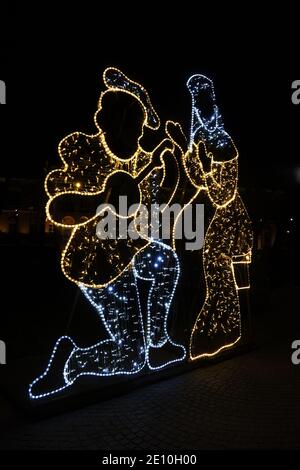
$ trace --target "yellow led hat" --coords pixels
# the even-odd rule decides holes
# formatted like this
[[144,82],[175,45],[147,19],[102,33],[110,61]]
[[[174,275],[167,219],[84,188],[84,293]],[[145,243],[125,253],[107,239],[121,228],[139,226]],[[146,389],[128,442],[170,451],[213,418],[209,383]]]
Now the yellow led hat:
[[107,88],[113,91],[125,91],[138,98],[144,109],[146,117],[145,121],[145,125],[150,128],[154,130],[158,129],[160,125],[160,121],[157,114],[154,109],[148,94],[144,87],[138,83],[131,80],[122,72],[116,68],[112,67],[108,67],[104,72],[103,76],[103,80]]

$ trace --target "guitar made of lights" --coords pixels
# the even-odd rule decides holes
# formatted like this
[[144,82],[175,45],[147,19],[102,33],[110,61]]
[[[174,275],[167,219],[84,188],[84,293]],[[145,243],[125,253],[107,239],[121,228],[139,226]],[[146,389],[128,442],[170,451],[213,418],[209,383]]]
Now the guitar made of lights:
[[[104,287],[117,278],[129,265],[136,254],[151,242],[149,238],[140,232],[135,222],[142,203],[142,194],[139,186],[151,173],[155,169],[161,169],[164,165],[164,155],[173,150],[173,143],[168,139],[164,139],[153,151],[150,162],[135,176],[124,170],[116,170],[107,177],[100,191],[95,193],[80,193],[72,191],[54,196],[49,202],[51,206],[51,212],[65,214],[68,206],[81,206],[88,219],[82,222],[78,221],[62,254],[61,263],[63,272],[67,278],[73,282],[88,287],[99,288]],[[127,226],[134,227],[134,236],[123,238],[118,237],[114,238],[107,233],[104,237],[98,235],[97,228],[103,217],[108,213],[118,219],[126,219]],[[119,201],[119,197],[127,195],[127,206],[130,210],[127,215],[119,213],[116,202]],[[87,240],[91,242],[89,251],[85,248]]]

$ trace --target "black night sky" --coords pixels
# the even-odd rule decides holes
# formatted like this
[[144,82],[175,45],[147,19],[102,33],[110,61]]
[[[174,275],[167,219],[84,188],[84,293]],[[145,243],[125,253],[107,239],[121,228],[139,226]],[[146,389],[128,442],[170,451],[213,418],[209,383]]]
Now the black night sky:
[[240,152],[240,181],[245,187],[297,188],[295,170],[299,165],[299,146],[297,133],[300,117],[300,107],[291,103],[291,83],[298,78],[297,45],[293,37],[293,26],[283,33],[276,22],[266,23],[266,18],[255,16],[255,24],[249,19],[220,25],[197,15],[188,16],[191,10],[174,12],[173,16],[161,15],[154,8],[145,15],[133,13],[128,6],[127,13],[106,8],[100,15],[77,11],[63,19],[59,16],[43,21],[32,19],[17,25],[2,44],[3,79],[7,82],[7,107],[1,107],[1,175],[6,176],[43,177],[45,165],[55,166],[59,163],[57,146],[61,138],[74,131],[94,132],[93,116],[101,90],[103,90],[102,73],[106,66],[116,66],[148,89],[153,103],[163,122],[168,119],[178,120],[188,133],[191,108],[189,95],[184,84],[192,73],[206,74],[214,80],[218,99],[227,129],[236,142]]
[[[169,446],[179,453],[185,449],[299,449],[300,421],[300,318],[299,314],[300,260],[299,242],[300,232],[300,104],[292,103],[292,83],[300,80],[300,15],[288,2],[261,4],[234,2],[230,12],[228,2],[174,2],[59,2],[28,2],[8,15],[0,6],[0,81],[6,84],[6,104],[0,106],[0,244],[2,279],[0,342],[7,350],[7,362],[0,360],[0,451],[14,450],[93,450],[97,465],[101,464],[99,451],[157,448],[167,455]],[[71,242],[82,273],[96,259],[102,271],[122,267],[121,276],[109,281],[110,286],[123,283],[126,296],[118,297],[118,290],[107,295],[105,290],[83,295],[76,283],[69,280],[60,267],[61,252],[71,232],[46,219],[44,181],[49,170],[63,166],[58,154],[59,141],[75,131],[91,134],[97,133],[93,118],[104,83],[101,75],[110,65],[119,68],[126,76],[144,86],[162,123],[159,131],[144,136],[162,141],[166,120],[178,121],[188,136],[190,129],[191,97],[185,84],[192,74],[204,74],[214,82],[217,101],[226,129],[239,149],[239,189],[253,225],[254,239],[249,281],[248,270],[250,243],[250,226],[237,193],[225,204],[213,201],[208,186],[193,201],[205,205],[205,249],[189,251],[176,246],[180,263],[168,254],[161,268],[162,276],[138,277],[135,251],[126,264],[111,243],[105,257],[95,242],[97,231],[89,238],[90,219]],[[169,340],[168,331],[188,348],[194,331],[204,332],[205,349],[221,324],[226,342],[216,352],[201,354],[199,366],[178,358],[177,345]],[[80,367],[103,361],[99,382],[88,372],[69,383],[65,380],[74,356]],[[145,358],[140,375],[130,355],[139,342],[125,327],[126,314],[134,326],[134,334],[140,335],[145,324],[144,346],[139,349],[138,358]],[[164,346],[178,359],[150,369],[149,351],[158,350],[157,358],[164,361]],[[184,183],[175,188],[183,205],[195,191],[185,183],[186,173],[181,167]],[[163,317],[166,340],[157,346],[151,344],[157,324]],[[43,394],[29,398],[29,383],[40,385]],[[75,215],[89,214],[85,207],[74,203]],[[72,265],[68,243],[63,263]],[[194,322],[204,310],[202,330]],[[118,369],[124,357],[132,369]],[[114,336],[111,331],[125,332],[126,341],[122,347],[123,336]],[[152,308],[153,292],[160,293],[157,302]],[[230,339],[239,323],[239,338]],[[29,453],[30,464],[42,461]],[[124,302],[124,314],[113,306]],[[77,351],[97,351],[77,357]],[[234,180],[228,171],[229,189]],[[55,466],[63,456],[55,454]],[[81,264],[80,251],[87,261]],[[142,269],[150,269],[143,260]],[[71,454],[65,454],[69,466]],[[84,467],[87,454],[82,452]],[[131,300],[137,298],[133,311]]]

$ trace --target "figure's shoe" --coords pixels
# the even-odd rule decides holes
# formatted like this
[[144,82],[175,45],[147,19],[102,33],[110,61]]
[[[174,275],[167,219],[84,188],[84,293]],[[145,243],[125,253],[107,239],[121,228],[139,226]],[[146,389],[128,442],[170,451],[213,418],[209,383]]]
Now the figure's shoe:
[[137,374],[145,365],[145,354],[144,349],[137,358],[137,351],[132,351],[130,355],[129,345],[126,350],[120,349],[120,346],[113,340],[104,340],[88,348],[77,348],[72,353],[65,364],[64,371],[64,377],[69,386],[72,384],[81,376],[93,376],[104,377],[118,375]]
[[47,367],[43,373],[30,384],[29,389],[29,395],[31,399],[45,398],[63,390],[70,385],[64,377],[64,368],[67,361],[73,352],[78,348],[71,338],[67,336],[62,336],[56,343]]
[[148,358],[147,360],[149,368],[154,370],[156,369],[160,369],[172,363],[179,362],[185,359],[186,355],[186,351],[184,346],[173,343],[167,340],[162,346],[158,347],[149,346],[148,353]]

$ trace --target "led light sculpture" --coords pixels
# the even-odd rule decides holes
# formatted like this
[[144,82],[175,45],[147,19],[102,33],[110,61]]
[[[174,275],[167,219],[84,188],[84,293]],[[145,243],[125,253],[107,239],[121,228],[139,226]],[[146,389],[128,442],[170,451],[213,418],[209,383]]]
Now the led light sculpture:
[[[206,298],[192,330],[190,342],[190,359],[195,359],[212,356],[235,345],[241,339],[241,317],[239,295],[239,289],[249,289],[248,268],[251,261],[252,237],[251,223],[244,205],[238,192],[238,152],[229,134],[225,131],[219,109],[217,105],[212,81],[201,75],[194,75],[187,81],[187,86],[192,98],[192,117],[189,148],[184,157],[184,165],[187,175],[191,182],[198,191],[205,191],[214,210],[214,214],[205,235],[205,241],[203,249],[203,262],[206,285]],[[238,265],[244,267],[246,272],[245,279],[241,281],[236,275]]]
[[[69,336],[63,336],[57,341],[47,367],[41,376],[35,379],[29,387],[29,394],[32,399],[45,398],[61,391],[72,385],[80,375],[104,376],[137,374],[145,365],[154,370],[184,359],[186,355],[184,346],[174,343],[168,335],[167,322],[180,271],[178,258],[174,250],[164,243],[152,240],[147,234],[146,227],[136,227],[139,237],[135,240],[130,238],[104,239],[97,237],[97,226],[104,213],[112,209],[108,205],[98,213],[94,203],[102,200],[106,203],[112,190],[118,189],[120,178],[125,179],[122,186],[135,185],[139,201],[146,205],[154,202],[166,172],[165,153],[177,163],[171,151],[174,145],[169,139],[165,139],[151,152],[145,152],[139,143],[145,126],[155,130],[161,125],[146,91],[142,86],[130,80],[119,69],[109,68],[104,71],[103,80],[108,90],[102,92],[94,120],[98,131],[94,136],[76,132],[63,139],[59,145],[59,155],[65,167],[50,172],[46,177],[45,189],[49,198],[46,207],[47,218],[56,226],[72,230],[61,258],[62,271],[69,280],[77,284],[99,315],[108,333],[108,338],[86,348],[79,348]],[[105,133],[98,123],[108,93],[124,93],[139,103],[144,117],[136,143],[136,150],[127,158],[120,158],[111,150]],[[65,225],[63,216],[64,206],[69,207],[84,201],[85,214],[77,217],[73,224]],[[145,322],[143,318],[138,279],[149,281],[150,286],[147,301]],[[126,217],[135,221],[138,210]],[[166,203],[170,201],[177,187],[178,180],[168,199]],[[118,213],[114,212],[115,217],[124,217]],[[167,355],[160,355],[161,351],[167,351]],[[90,201],[94,210],[88,209]]]
[[[251,261],[252,233],[250,220],[238,191],[238,152],[231,138],[225,129],[216,100],[212,81],[201,75],[193,75],[186,83],[192,98],[192,116],[189,144],[178,122],[168,121],[165,128],[167,136],[151,151],[145,151],[140,143],[145,127],[155,130],[159,128],[160,122],[145,89],[115,68],[107,68],[102,76],[107,90],[102,91],[94,121],[98,131],[94,136],[75,131],[59,143],[59,154],[64,167],[52,171],[46,176],[45,187],[48,198],[46,209],[48,219],[55,225],[71,232],[61,257],[61,265],[64,275],[79,287],[98,315],[107,332],[107,337],[89,347],[79,347],[69,335],[58,338],[45,371],[32,382],[29,388],[29,396],[33,399],[47,398],[70,387],[80,376],[108,376],[137,374],[144,369],[157,370],[184,360],[186,356],[186,347],[173,341],[168,332],[168,318],[171,311],[180,273],[180,262],[176,252],[175,233],[185,208],[196,201],[198,196],[206,195],[213,214],[206,232],[202,255],[207,297],[188,334],[189,358],[193,360],[213,356],[234,346],[241,338],[241,321],[240,292],[250,288],[248,270]],[[112,145],[112,137],[102,124],[108,98],[122,93],[136,105],[143,119],[137,124],[133,148],[128,154],[120,156]],[[160,200],[166,208],[179,196],[184,178],[195,191],[175,218],[170,241],[151,238],[147,220],[143,221],[140,211],[141,205],[148,206]],[[107,213],[119,220],[130,222],[137,237],[99,237],[99,225]],[[136,202],[134,211],[125,215],[109,202],[130,189],[131,199]],[[161,190],[167,174],[175,173],[175,183],[167,192]],[[73,216],[66,225],[66,216],[70,207],[80,207]],[[147,296],[141,294],[141,283],[148,283]],[[237,275],[238,271],[244,271],[242,277]]]

